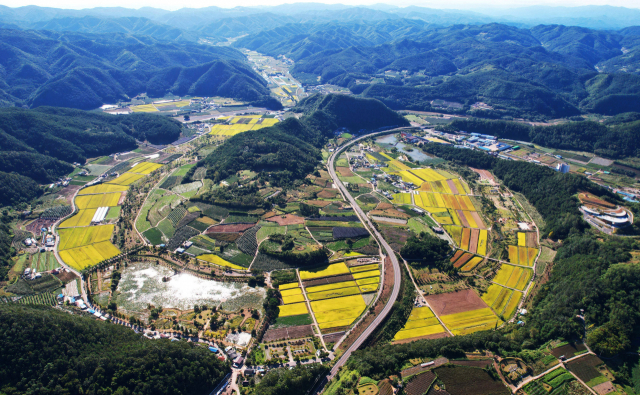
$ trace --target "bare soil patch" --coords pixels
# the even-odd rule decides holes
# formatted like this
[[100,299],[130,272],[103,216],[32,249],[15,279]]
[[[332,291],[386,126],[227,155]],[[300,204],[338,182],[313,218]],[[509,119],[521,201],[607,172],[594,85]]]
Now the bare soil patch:
[[427,301],[432,308],[435,314],[439,315],[446,315],[464,312],[488,307],[484,301],[471,289],[470,289],[449,293],[426,296]]
[[277,329],[271,329],[267,330],[263,338],[263,342],[267,342],[284,339],[293,339],[307,337],[313,335],[312,325],[304,325],[302,326],[296,326]]
[[351,170],[349,167],[336,167],[336,171],[343,177],[351,177],[355,175]]
[[321,191],[322,192],[317,193],[317,197],[325,199],[329,199],[337,197],[338,191],[334,189],[328,189],[326,188]]
[[302,224],[304,223],[304,218],[291,214],[287,214],[284,216],[274,216],[267,219],[267,221],[278,223],[278,225],[285,226],[285,225]]
[[334,202],[328,201],[310,200],[306,202],[308,203],[306,204],[323,208],[333,203]]
[[558,358],[563,355],[568,359],[569,358],[573,357],[575,353],[581,351],[586,350],[586,346],[582,343],[569,343],[569,344],[550,350],[551,354]]
[[354,281],[352,274],[345,274],[343,275],[335,276],[316,279],[303,282],[304,287],[309,287],[313,286],[330,284],[347,281]]

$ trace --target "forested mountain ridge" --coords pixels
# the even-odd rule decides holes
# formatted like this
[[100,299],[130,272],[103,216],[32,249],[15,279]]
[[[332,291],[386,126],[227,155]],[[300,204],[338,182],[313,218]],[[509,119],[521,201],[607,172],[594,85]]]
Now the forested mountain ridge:
[[0,103],[7,105],[26,105],[33,107],[48,105],[86,109],[92,109],[146,92],[151,96],[160,97],[170,92],[177,95],[187,95],[224,96],[252,102],[264,102],[269,99],[269,91],[264,80],[251,69],[240,52],[230,48],[184,43],[160,41],[147,36],[134,36],[123,34],[103,34],[65,33],[46,31],[24,31],[0,29],[0,51],[2,55],[3,72],[0,76]]
[[169,118],[148,114],[115,115],[71,109],[51,107],[40,107],[32,110],[17,108],[0,108],[0,207],[30,201],[42,193],[38,185],[52,182],[73,171],[72,162],[84,163],[87,158],[135,149],[137,145],[136,140],[161,144],[175,141],[180,135],[182,128],[180,123]]
[[[346,42],[328,39],[317,40],[326,33],[330,39],[338,24],[302,35],[294,24],[287,27],[289,39],[282,28],[267,32],[260,37],[246,36],[235,45],[246,45],[251,49],[278,51],[275,41],[284,42],[280,50],[297,60],[291,74],[308,84],[328,83],[350,88],[355,93],[380,99],[394,109],[430,110],[430,101],[438,99],[457,102],[467,107],[476,101],[483,101],[511,115],[541,115],[547,117],[571,116],[583,112],[593,112],[610,115],[630,111],[640,103],[640,74],[630,72],[636,67],[630,62],[625,72],[599,73],[599,68],[607,62],[619,64],[640,49],[640,36],[561,26],[539,26],[529,30],[494,23],[481,26],[455,26],[444,28],[412,25],[411,29],[393,29],[392,42],[371,46],[358,45],[361,40],[368,41],[369,34],[361,35],[347,28]],[[386,21],[377,26],[394,26]]]

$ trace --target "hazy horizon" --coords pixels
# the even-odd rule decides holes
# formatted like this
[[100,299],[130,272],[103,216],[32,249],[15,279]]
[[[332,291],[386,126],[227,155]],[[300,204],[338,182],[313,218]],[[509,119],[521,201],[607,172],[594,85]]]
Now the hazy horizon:
[[525,0],[515,4],[509,0],[495,0],[489,3],[485,0],[451,0],[445,3],[431,0],[423,1],[400,0],[391,4],[383,2],[359,1],[308,1],[282,2],[267,0],[242,0],[234,2],[197,0],[189,2],[187,6],[166,0],[145,0],[131,1],[115,0],[106,5],[102,1],[88,0],[41,0],[26,4],[21,0],[1,1],[0,5],[14,8],[26,6],[35,6],[76,10],[96,8],[112,8],[119,7],[131,9],[137,9],[149,7],[170,11],[174,11],[183,8],[204,8],[212,6],[230,9],[236,7],[265,7],[301,3],[341,4],[348,6],[370,6],[382,4],[400,7],[417,6],[438,9],[449,9],[479,12],[502,9],[521,8],[531,6],[569,7],[592,6],[604,6],[623,7],[635,9],[640,9],[640,5],[637,0],[571,0],[557,1],[535,0]]

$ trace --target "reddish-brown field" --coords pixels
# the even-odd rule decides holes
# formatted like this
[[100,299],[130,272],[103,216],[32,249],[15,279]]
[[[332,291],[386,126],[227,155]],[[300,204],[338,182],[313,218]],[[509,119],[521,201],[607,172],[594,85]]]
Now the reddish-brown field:
[[478,239],[479,235],[479,229],[472,229],[471,232],[470,240],[469,249],[470,252],[475,253],[477,252]]
[[471,289],[470,289],[449,293],[427,296],[426,299],[436,315],[445,315],[459,313],[488,307],[484,301]]
[[613,204],[600,199],[593,195],[588,193],[579,193],[578,197],[583,204],[594,206],[601,208],[614,208],[617,207]]
[[334,189],[326,189],[326,188],[321,191],[322,192],[317,193],[317,197],[325,199],[329,199],[337,197],[338,191]]
[[462,225],[466,228],[470,228],[469,224],[462,210],[456,210],[456,212],[460,220]]
[[284,216],[274,216],[270,218],[267,219],[267,221],[278,223],[279,225],[283,226],[287,225],[302,224],[304,223],[304,218],[291,214],[287,214]]
[[323,208],[333,203],[330,201],[311,200],[305,202],[310,205],[319,207]]
[[457,250],[454,254],[452,258],[450,258],[450,262],[452,263],[456,261],[464,252],[463,250]]
[[493,182],[494,180],[493,176],[489,171],[472,168],[470,166],[470,169],[479,174],[481,179],[489,180],[489,181]]
[[473,256],[473,254],[469,253],[465,253],[454,263],[454,267],[459,268],[465,265]]
[[471,214],[479,228],[483,229],[487,228],[486,227],[479,214],[477,211],[471,211]]
[[463,192],[465,191],[458,191],[456,186],[452,180],[447,180],[447,184],[451,190],[454,195],[466,194]]

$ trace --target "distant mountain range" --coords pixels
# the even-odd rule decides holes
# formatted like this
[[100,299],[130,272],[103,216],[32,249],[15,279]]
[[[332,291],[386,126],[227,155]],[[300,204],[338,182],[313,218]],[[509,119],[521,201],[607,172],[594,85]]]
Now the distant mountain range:
[[90,109],[99,107],[104,103],[114,103],[146,92],[153,97],[161,97],[169,93],[177,95],[198,95],[231,97],[264,105],[274,102],[264,80],[251,69],[242,53],[234,49],[186,42],[181,43],[156,40],[148,36],[134,36],[126,34],[93,34],[69,32],[0,30],[0,62],[2,69],[0,76],[0,103],[7,105],[25,105],[31,107],[46,105]]

